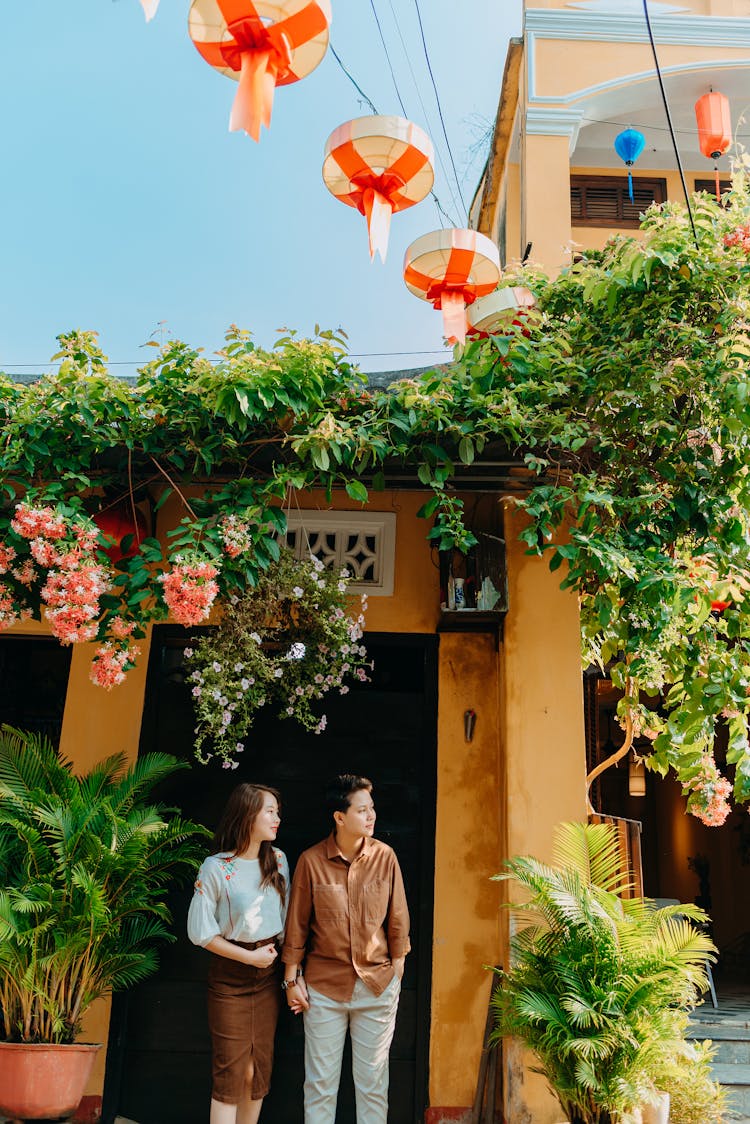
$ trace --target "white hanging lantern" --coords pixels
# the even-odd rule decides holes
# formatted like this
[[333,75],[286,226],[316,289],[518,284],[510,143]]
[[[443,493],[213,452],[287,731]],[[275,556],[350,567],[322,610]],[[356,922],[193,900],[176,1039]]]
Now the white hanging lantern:
[[434,150],[428,135],[417,126],[401,117],[373,115],[352,120],[340,125],[326,141],[322,175],[327,188],[340,201],[360,211],[367,219],[371,259],[378,251],[383,262],[387,251],[391,215],[414,205],[424,199],[431,190],[434,182]]
[[478,232],[467,229],[452,228],[432,232],[419,238],[408,247],[404,261],[404,279],[409,291],[442,311],[445,337],[449,342],[456,341],[464,344],[466,336],[466,308],[480,297],[488,295],[496,288],[501,276],[501,271],[498,248],[490,239]]

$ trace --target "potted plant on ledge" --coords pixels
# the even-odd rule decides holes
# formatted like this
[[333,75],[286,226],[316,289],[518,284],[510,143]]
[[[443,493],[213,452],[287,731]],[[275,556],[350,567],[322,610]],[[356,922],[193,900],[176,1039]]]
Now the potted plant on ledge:
[[191,876],[205,846],[206,830],[146,800],[153,786],[182,765],[166,754],[145,755],[127,770],[123,756],[110,757],[79,778],[45,738],[4,727],[0,732],[0,985],[0,1114],[27,1120],[54,1119],[72,1114],[79,1105],[99,1045],[75,1044],[84,1013],[97,998],[143,979],[157,968],[157,943],[172,939],[164,896],[173,880]]
[[656,1084],[668,1057],[684,1054],[687,1013],[707,986],[705,966],[716,950],[709,938],[690,924],[706,917],[696,906],[679,905],[658,909],[646,899],[621,897],[628,885],[614,826],[567,823],[558,826],[552,864],[546,865],[531,857],[518,857],[506,862],[507,871],[496,878],[514,880],[526,894],[515,907],[524,923],[511,941],[511,967],[503,976],[496,1000],[497,1036],[516,1035],[531,1049],[570,1124],[635,1124],[648,1117],[665,1121],[665,1100]]

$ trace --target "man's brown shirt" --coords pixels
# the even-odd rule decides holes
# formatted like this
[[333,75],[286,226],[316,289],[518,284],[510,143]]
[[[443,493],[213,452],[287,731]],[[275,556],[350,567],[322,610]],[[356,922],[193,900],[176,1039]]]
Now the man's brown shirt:
[[378,840],[365,838],[359,855],[350,863],[342,856],[333,834],[299,856],[292,883],[282,959],[286,964],[305,963],[305,977],[312,988],[337,1001],[349,1001],[358,976],[374,994],[380,995],[395,975],[391,960],[404,957],[410,951],[408,910],[400,867],[392,848]]

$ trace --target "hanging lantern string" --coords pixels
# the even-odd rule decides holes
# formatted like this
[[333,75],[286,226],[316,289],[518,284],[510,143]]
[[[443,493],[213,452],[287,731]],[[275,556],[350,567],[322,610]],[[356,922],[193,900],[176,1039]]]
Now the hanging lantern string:
[[[329,44],[332,55],[342,71],[375,115],[379,115],[379,111],[355,79],[331,44]],[[450,228],[457,225],[453,218],[445,209],[433,188],[430,193],[437,210],[442,227],[444,217]],[[450,191],[452,200],[455,206],[455,199],[450,187],[450,183],[440,151],[436,148],[436,154]],[[420,96],[420,102],[424,111],[424,106]]]
[[699,249],[699,245],[690,198],[673,124],[669,105],[664,84],[648,8],[648,0],[643,0],[643,7],[648,34],[658,80],[675,156],[680,176],[688,214],[696,248]]
[[[582,124],[586,125],[593,124],[599,124],[618,127],[629,127],[630,122],[596,118],[585,115],[582,118]],[[647,127],[649,132],[669,132],[668,127],[655,125],[648,123]],[[695,129],[678,129],[674,130],[677,135],[689,136],[694,137],[695,133]],[[746,140],[750,140],[750,133],[742,134],[735,131],[734,138],[735,142]],[[744,114],[750,109],[750,105],[747,105],[740,115],[740,121]]]

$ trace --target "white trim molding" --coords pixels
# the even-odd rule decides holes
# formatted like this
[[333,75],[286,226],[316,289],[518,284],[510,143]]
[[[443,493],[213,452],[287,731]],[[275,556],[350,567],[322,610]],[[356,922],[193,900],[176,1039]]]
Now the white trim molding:
[[340,569],[346,568],[354,576],[347,589],[354,593],[366,593],[370,596],[393,596],[395,564],[396,514],[391,512],[315,510],[302,510],[287,513],[287,542],[298,559],[307,558],[311,553],[327,565]]
[[529,106],[526,113],[525,130],[527,135],[568,136],[570,143],[570,153],[575,149],[584,115],[583,109],[579,110]]
[[[610,42],[648,42],[648,32],[643,15],[636,12],[619,14],[603,11],[582,11],[530,8],[525,11],[524,29],[526,34],[544,39],[591,40]],[[741,17],[696,16],[680,14],[678,19],[673,15],[655,13],[651,21],[655,39],[660,44],[694,45],[706,48],[724,47],[735,48],[750,47],[750,19]]]

